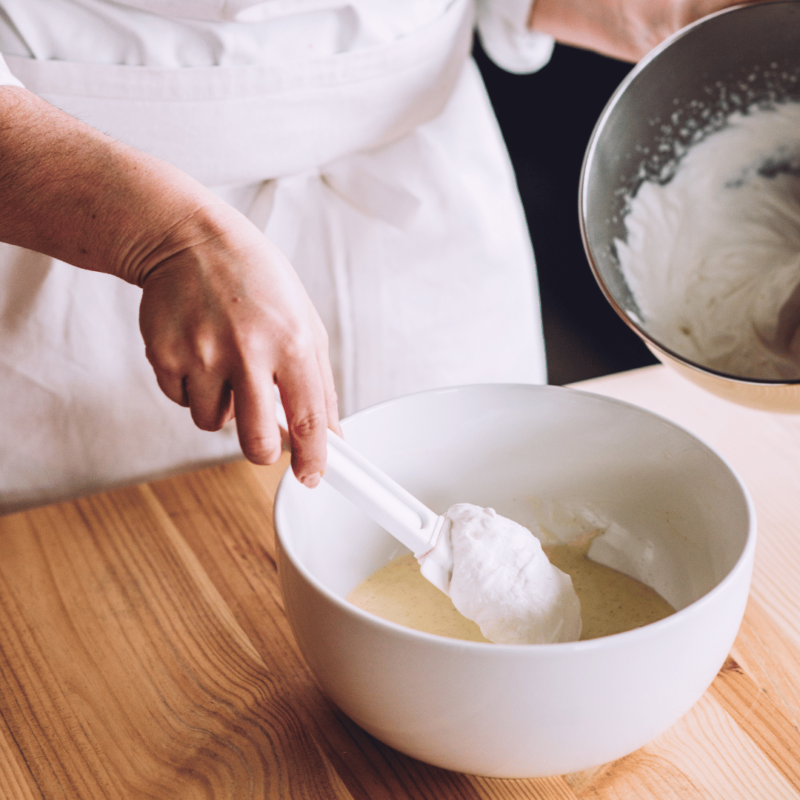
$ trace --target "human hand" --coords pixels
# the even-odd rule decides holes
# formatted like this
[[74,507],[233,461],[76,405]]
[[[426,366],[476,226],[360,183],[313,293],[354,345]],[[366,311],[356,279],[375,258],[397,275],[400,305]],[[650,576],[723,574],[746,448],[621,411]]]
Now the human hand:
[[0,240],[43,253],[82,268],[112,274],[143,289],[139,323],[159,385],[169,398],[190,408],[195,423],[203,429],[216,430],[235,415],[242,449],[250,461],[272,464],[281,454],[281,439],[275,416],[274,384],[278,386],[288,420],[294,474],[309,487],[316,484],[325,464],[328,426],[339,433],[337,406],[324,328],[296,274],[281,253],[247,219],[185,173],[168,164],[109,138],[23,89],[0,86],[0,161]]
[[201,211],[211,216],[198,233],[193,219],[188,244],[150,269],[142,280],[143,294],[140,310],[140,327],[159,386],[170,399],[190,409],[195,424],[203,430],[216,431],[235,416],[241,448],[248,459],[259,464],[272,464],[281,456],[281,438],[276,420],[274,387],[277,383],[289,425],[293,472],[308,487],[317,485],[325,467],[327,427],[339,432],[336,396],[328,355],[328,336],[300,281],[285,257],[245,218],[222,204]]
[[763,0],[533,0],[528,22],[531,29],[551,35],[558,41],[625,61],[636,62],[665,39],[685,26],[709,14],[736,4],[758,2]]

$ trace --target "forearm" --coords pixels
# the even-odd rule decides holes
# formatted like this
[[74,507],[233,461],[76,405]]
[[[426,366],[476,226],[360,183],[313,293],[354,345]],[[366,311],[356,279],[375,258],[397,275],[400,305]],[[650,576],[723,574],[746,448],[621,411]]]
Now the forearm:
[[212,236],[214,226],[205,208],[221,206],[214,195],[182,172],[161,161],[115,141],[62,112],[27,91],[13,87],[0,88],[0,240],[41,252],[82,268],[110,273],[140,286],[152,267],[205,236]]
[[534,0],[529,18],[529,28],[553,36],[557,41],[627,61],[637,61],[663,40],[686,25],[732,4],[729,0]]

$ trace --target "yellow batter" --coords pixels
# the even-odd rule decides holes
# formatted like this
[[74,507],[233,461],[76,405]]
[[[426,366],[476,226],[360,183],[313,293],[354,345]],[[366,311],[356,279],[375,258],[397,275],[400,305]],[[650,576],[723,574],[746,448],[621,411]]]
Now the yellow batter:
[[[545,551],[553,564],[571,576],[574,588],[581,602],[582,628],[581,640],[598,638],[642,626],[670,615],[676,610],[653,590],[639,581],[610,568],[591,561],[587,555],[592,536],[579,542],[546,547]],[[349,594],[347,599],[356,606],[375,615],[410,628],[452,638],[486,642],[476,623],[461,615],[454,607],[450,598],[422,577],[415,558],[409,553],[393,561],[366,579]]]
[[575,590],[581,602],[582,631],[581,640],[598,638],[636,628],[657,621],[674,613],[675,609],[654,590],[643,583],[616,570],[590,560],[587,555],[591,542],[591,538],[578,543],[543,547],[553,565],[570,575]]

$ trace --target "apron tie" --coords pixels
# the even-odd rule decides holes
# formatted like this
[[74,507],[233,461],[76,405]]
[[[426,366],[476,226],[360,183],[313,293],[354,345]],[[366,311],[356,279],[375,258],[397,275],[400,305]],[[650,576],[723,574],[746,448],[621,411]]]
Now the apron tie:
[[321,175],[323,182],[336,194],[366,216],[382,220],[401,230],[409,230],[421,206],[421,202],[413,193],[398,184],[379,177],[359,162],[358,156],[353,158],[339,161],[325,167]]

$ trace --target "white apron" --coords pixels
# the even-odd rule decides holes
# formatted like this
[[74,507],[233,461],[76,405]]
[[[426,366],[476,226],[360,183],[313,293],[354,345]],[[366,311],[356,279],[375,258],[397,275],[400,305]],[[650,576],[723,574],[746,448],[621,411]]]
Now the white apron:
[[[169,70],[6,57],[10,68],[29,90],[114,137],[175,164],[221,194],[247,214],[283,250],[299,273],[326,324],[343,415],[400,394],[441,386],[490,381],[544,382],[545,370],[533,258],[510,164],[475,65],[470,61],[472,3],[458,0],[438,21],[393,44],[280,67],[246,66]],[[163,475],[241,455],[233,422],[216,434],[196,430],[187,411],[160,394],[137,327],[140,290],[110,276],[84,271],[9,245],[0,247],[0,512]]]

